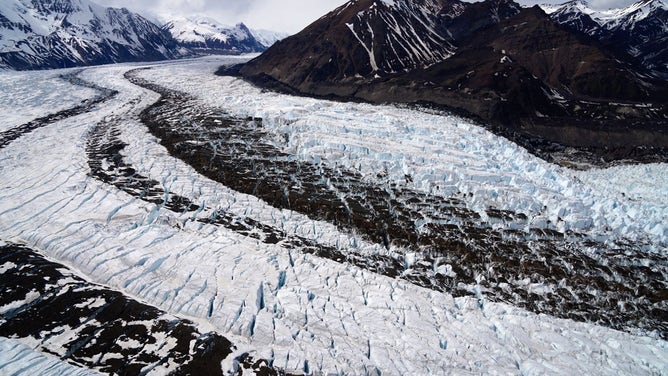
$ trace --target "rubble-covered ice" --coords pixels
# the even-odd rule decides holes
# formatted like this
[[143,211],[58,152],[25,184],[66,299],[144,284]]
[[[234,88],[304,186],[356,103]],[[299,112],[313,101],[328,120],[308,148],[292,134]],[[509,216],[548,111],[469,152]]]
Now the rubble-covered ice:
[[[466,196],[470,206],[485,216],[484,210],[489,207],[522,213],[536,221],[549,221],[560,231],[574,230],[642,241],[648,236],[662,251],[668,244],[667,210],[665,205],[666,189],[666,168],[663,164],[617,167],[606,170],[573,171],[547,163],[507,140],[496,136],[468,120],[454,116],[441,116],[387,106],[333,102],[266,92],[236,78],[220,77],[198,82],[203,63],[145,71],[146,75],[166,86],[193,95],[208,105],[217,107],[235,116],[263,118],[263,126],[269,127],[276,136],[276,143],[292,154],[306,160],[323,159],[330,165],[341,165],[358,170],[371,180],[376,180],[382,172],[380,183],[392,182],[405,183],[407,174],[411,179],[410,188],[447,197],[458,193]],[[613,175],[619,184],[606,184]],[[622,195],[624,189],[640,191]],[[640,195],[644,191],[652,193]]]

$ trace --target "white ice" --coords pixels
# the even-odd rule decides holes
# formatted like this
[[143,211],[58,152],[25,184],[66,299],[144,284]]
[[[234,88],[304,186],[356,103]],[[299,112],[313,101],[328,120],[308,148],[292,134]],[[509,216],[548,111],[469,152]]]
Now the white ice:
[[0,375],[25,376],[32,376],[36,375],[45,376],[93,376],[102,375],[96,372],[69,364],[53,356],[41,352],[24,344],[17,340],[0,337]]
[[0,71],[0,120],[0,132],[7,130],[45,115],[50,114],[75,106],[85,99],[95,96],[95,90],[81,87],[76,87],[58,77],[73,70],[48,70],[50,71],[28,72]]

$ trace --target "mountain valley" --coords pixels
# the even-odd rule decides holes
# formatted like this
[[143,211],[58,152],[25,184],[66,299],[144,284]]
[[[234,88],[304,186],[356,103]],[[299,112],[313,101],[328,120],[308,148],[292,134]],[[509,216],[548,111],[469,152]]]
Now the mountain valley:
[[666,3],[662,0],[642,0],[622,9],[596,10],[582,0],[525,7],[511,0],[352,0],[326,14],[295,35],[250,28],[243,22],[230,27],[202,15],[143,16],[125,9],[106,8],[85,0],[8,0],[0,3],[0,362],[0,375],[421,375],[668,374],[668,71],[666,63]]

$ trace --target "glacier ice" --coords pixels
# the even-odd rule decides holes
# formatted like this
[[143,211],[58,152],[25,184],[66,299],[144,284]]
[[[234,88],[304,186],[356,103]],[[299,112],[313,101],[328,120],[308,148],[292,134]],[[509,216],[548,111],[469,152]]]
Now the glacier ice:
[[[343,262],[323,258],[239,232],[213,222],[191,220],[219,211],[332,247],[350,248],[368,256],[398,253],[333,225],[286,209],[275,208],[253,195],[239,193],[199,174],[193,168],[170,154],[139,120],[140,112],[160,98],[157,94],[129,83],[123,74],[139,65],[113,65],[83,70],[79,77],[121,93],[89,111],[33,131],[0,149],[0,239],[30,246],[69,266],[92,281],[114,288],[177,316],[189,318],[230,338],[240,348],[292,372],[355,374],[375,369],[385,374],[472,373],[589,373],[593,367],[602,374],[667,372],[668,344],[653,333],[614,330],[591,323],[559,318],[488,300],[480,285],[475,294],[457,297]],[[516,146],[462,118],[440,116],[386,106],[330,102],[263,92],[237,79],[210,75],[226,58],[208,58],[150,65],[140,76],[189,95],[204,106],[238,118],[259,118],[273,145],[299,161],[356,170],[368,184],[384,186],[390,182],[425,195],[456,196],[491,226],[504,226],[500,216],[506,211],[524,215],[528,223],[562,232],[570,230],[601,238],[609,244],[625,239],[645,244],[646,251],[664,258],[666,245],[664,165],[630,166],[615,169],[575,172],[543,162]],[[174,211],[93,177],[86,149],[94,128],[107,120],[117,124],[117,139],[125,145],[118,153],[125,163],[165,192],[187,198],[202,209],[197,214]],[[23,82],[31,73],[22,76],[2,76],[3,82],[17,81],[16,97],[33,95]],[[455,265],[445,262],[432,268],[435,275],[456,276]],[[530,280],[520,281],[537,294],[548,294],[549,288]],[[62,102],[71,105],[95,93],[85,90]],[[418,252],[407,257],[407,267],[418,267],[423,260]],[[17,351],[0,353],[0,367],[10,364]],[[3,346],[13,346],[15,339],[0,339]],[[100,168],[111,173],[111,163]],[[475,277],[482,283],[485,273]]]

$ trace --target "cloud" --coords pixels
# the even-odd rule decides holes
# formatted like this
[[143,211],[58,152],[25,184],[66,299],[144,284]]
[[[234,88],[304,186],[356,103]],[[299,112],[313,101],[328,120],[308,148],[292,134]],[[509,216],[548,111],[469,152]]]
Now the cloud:
[[315,1],[293,0],[257,0],[251,2],[252,4],[248,12],[244,15],[248,21],[247,22],[252,25],[264,23],[270,20],[269,24],[276,30],[292,32],[296,32],[302,29],[312,22],[324,15],[330,11],[347,2],[344,0],[321,0]]
[[297,32],[324,14],[347,2],[346,0],[321,0],[315,1],[293,0],[92,0],[102,6],[124,7],[137,12],[152,15],[159,15],[164,14],[186,16],[198,14],[208,16],[226,24],[234,24],[242,21],[251,27],[278,31]]
[[622,0],[589,0],[588,2],[591,8],[599,10],[605,10],[613,8],[623,8],[629,6],[636,1]]

